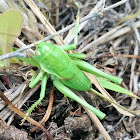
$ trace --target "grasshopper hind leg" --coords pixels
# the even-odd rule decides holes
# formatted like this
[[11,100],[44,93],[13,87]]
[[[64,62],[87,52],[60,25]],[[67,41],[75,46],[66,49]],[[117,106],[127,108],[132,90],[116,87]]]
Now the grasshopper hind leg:
[[58,80],[54,80],[53,83],[56,88],[62,93],[66,96],[74,100],[80,104],[84,106],[90,110],[101,119],[103,119],[106,115],[104,113],[97,109],[92,106],[85,101],[80,98],[72,91],[68,88],[62,83]]

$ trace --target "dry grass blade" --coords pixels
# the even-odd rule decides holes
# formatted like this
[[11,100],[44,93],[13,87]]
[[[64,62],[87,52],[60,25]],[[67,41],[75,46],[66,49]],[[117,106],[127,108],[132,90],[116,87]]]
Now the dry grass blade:
[[[37,7],[33,1],[34,0],[25,0],[25,1],[30,8],[31,8],[34,13],[40,20],[50,33],[51,34],[55,34],[56,32],[54,28],[53,27],[41,12],[38,7]],[[60,45],[64,44],[64,43],[60,36],[57,36],[54,38],[56,42]]]
[[133,58],[140,59],[140,56],[132,55],[127,55],[119,54],[114,56],[118,57],[122,57]]
[[[81,53],[90,48],[91,47],[93,47],[97,45],[100,45],[114,39],[127,33],[131,31],[131,28],[127,26],[128,27],[123,27],[123,29],[121,24],[120,26],[119,26],[116,28],[114,28],[105,34],[100,37],[94,41],[90,43],[85,47],[78,52]],[[140,28],[140,21],[138,21],[136,22],[135,23],[136,28]]]
[[[85,107],[83,105],[83,107],[86,111],[89,116],[96,126],[104,138],[106,140],[111,140],[111,138],[103,126],[100,121],[95,114]],[[79,93],[78,95],[81,99],[85,101],[85,100]]]

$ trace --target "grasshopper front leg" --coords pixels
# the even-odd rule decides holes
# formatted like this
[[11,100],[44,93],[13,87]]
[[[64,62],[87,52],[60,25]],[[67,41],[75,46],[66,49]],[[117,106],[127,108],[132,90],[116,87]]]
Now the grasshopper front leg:
[[35,79],[34,76],[33,76],[29,85],[30,88],[32,88],[42,79],[45,74],[46,73],[42,70],[40,70],[40,72]]
[[[31,82],[31,86],[34,86],[37,82],[38,81],[39,82],[41,80],[42,76],[43,77],[42,82],[41,84],[41,88],[40,97],[28,110],[24,118],[23,120],[22,118],[22,122],[21,125],[24,123],[27,118],[31,113],[36,106],[42,101],[45,96],[45,92],[46,88],[47,80],[48,77],[46,73],[45,76],[44,73],[44,72],[41,71],[38,75],[34,80],[34,81]],[[44,78],[43,76],[44,75]]]

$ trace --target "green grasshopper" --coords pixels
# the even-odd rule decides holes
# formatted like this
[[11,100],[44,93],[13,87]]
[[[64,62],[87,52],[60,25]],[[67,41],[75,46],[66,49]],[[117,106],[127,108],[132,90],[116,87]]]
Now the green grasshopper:
[[86,56],[83,54],[70,54],[65,52],[65,51],[72,50],[77,46],[78,35],[79,17],[77,16],[76,24],[75,27],[74,40],[74,44],[59,46],[49,43],[43,42],[43,41],[38,44],[35,51],[35,55],[34,58],[29,59],[25,58],[18,58],[32,65],[36,66],[40,68],[40,72],[37,76],[36,78],[33,76],[29,85],[32,89],[41,79],[42,81],[41,88],[40,97],[29,109],[26,114],[26,115],[22,121],[22,125],[26,119],[37,105],[41,102],[45,95],[45,93],[47,82],[48,77],[50,77],[53,82],[54,86],[62,93],[66,96],[74,100],[83,106],[84,106],[90,110],[94,113],[101,119],[103,119],[106,115],[78,97],[71,89],[79,91],[90,91],[96,94],[122,108],[128,111],[130,111],[113,101],[107,98],[92,88],[92,83],[82,71],[82,70],[92,74],[96,75],[99,81],[103,87],[111,90],[130,95],[130,96],[137,97],[128,91],[116,84],[120,84],[122,83],[122,79],[105,73],[101,71],[84,61],[83,61],[79,59],[84,59]]
[[[38,44],[35,51],[35,57],[30,60],[26,58],[19,58],[28,63],[39,67],[40,68],[40,72],[37,76],[36,78],[32,78],[29,87],[33,88],[41,79],[42,81],[41,88],[40,97],[29,109],[26,114],[26,115],[22,121],[22,125],[26,119],[37,105],[42,101],[45,95],[46,86],[48,77],[50,77],[53,82],[54,86],[62,93],[66,96],[74,100],[83,106],[84,106],[90,110],[101,119],[102,119],[107,115],[102,112],[98,110],[77,96],[71,89],[79,91],[90,91],[113,103],[126,110],[130,112],[129,110],[107,98],[92,88],[92,83],[82,71],[82,70],[95,75],[99,78],[98,79],[103,87],[116,91],[130,95],[134,97],[136,96],[130,93],[130,92],[116,84],[120,84],[122,83],[122,79],[105,73],[99,70],[88,63],[79,59],[85,59],[85,54],[70,54],[65,52],[65,51],[72,50],[76,47],[78,38],[79,17],[77,17],[75,28],[74,39],[74,44],[59,46],[49,43],[43,42],[43,41]],[[108,82],[111,81],[115,83]],[[117,88],[114,89],[113,86]],[[34,64],[31,62],[34,61]],[[108,79],[109,81],[105,80]]]

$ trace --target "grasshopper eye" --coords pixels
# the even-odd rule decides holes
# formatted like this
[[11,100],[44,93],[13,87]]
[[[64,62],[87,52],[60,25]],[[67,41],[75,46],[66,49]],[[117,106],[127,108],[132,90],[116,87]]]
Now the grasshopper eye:
[[39,56],[41,55],[39,50],[38,52],[37,50],[36,55]]

